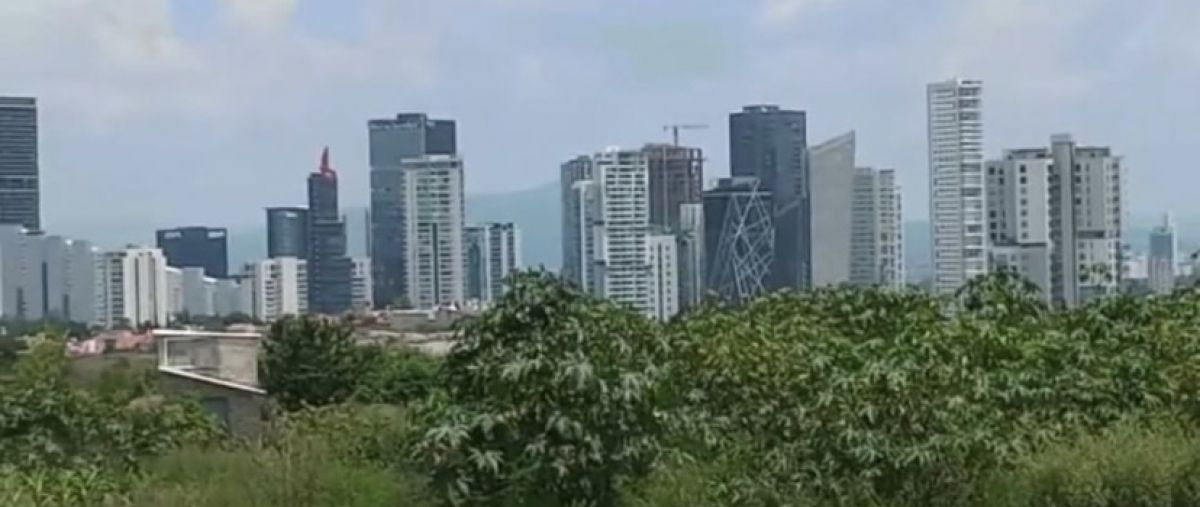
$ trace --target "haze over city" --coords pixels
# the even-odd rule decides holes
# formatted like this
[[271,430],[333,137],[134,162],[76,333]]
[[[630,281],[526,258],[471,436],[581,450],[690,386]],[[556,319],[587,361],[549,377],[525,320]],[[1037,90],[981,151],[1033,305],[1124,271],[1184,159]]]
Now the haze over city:
[[468,194],[513,191],[553,182],[563,159],[608,145],[634,146],[668,137],[660,128],[669,123],[707,123],[712,129],[684,133],[685,143],[705,149],[707,180],[728,174],[726,115],[746,103],[775,103],[808,111],[810,143],[856,129],[860,162],[898,169],[907,220],[927,215],[924,84],[953,75],[971,76],[987,83],[985,155],[996,156],[1005,147],[1045,144],[1049,132],[1072,132],[1081,142],[1116,146],[1127,159],[1129,201],[1135,217],[1173,211],[1182,218],[1194,213],[1195,176],[1188,147],[1200,109],[1193,97],[1200,74],[1200,47],[1189,32],[1200,5],[1186,0],[1143,3],[1112,0],[979,0],[973,1],[807,0],[717,1],[537,0],[471,1],[157,0],[10,0],[0,3],[0,86],[6,94],[38,96],[44,221],[56,233],[146,243],[153,228],[188,223],[260,226],[263,206],[303,203],[303,175],[314,168],[320,148],[328,144],[342,179],[343,206],[367,205],[366,119],[415,110],[458,120]]

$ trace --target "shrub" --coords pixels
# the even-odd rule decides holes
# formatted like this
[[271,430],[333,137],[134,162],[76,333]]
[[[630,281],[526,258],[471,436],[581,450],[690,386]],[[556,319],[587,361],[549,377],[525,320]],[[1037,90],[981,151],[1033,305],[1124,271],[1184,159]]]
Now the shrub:
[[1165,507],[1200,505],[1200,439],[1174,427],[1140,427],[1126,425],[1098,435],[1082,437],[1072,442],[1055,445],[1019,461],[1013,470],[997,473],[986,485],[980,504],[989,507]]
[[436,388],[442,385],[440,373],[441,363],[439,359],[406,347],[397,348],[393,347],[372,346],[359,348],[361,371],[353,398],[358,402],[404,404],[425,398]]

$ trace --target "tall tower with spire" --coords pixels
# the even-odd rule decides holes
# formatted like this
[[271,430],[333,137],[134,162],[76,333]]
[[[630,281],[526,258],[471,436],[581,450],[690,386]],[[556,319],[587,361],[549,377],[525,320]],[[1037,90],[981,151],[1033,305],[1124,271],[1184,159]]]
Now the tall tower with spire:
[[314,313],[336,315],[350,310],[352,305],[352,262],[347,256],[347,245],[345,225],[340,216],[338,201],[338,180],[336,171],[330,165],[329,150],[326,146],[321,155],[318,170],[308,176],[308,253],[309,285],[308,290],[309,310]]

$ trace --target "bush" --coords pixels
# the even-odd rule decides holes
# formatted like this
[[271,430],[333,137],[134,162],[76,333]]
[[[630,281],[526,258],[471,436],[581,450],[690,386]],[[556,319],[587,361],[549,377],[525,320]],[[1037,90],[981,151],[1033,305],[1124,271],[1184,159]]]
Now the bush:
[[413,473],[423,470],[416,455],[418,446],[436,415],[438,401],[431,399],[410,403],[406,408],[389,405],[341,405],[307,409],[287,414],[273,425],[265,440],[268,447],[285,448],[298,441],[318,442],[330,455],[349,463],[362,464]]
[[141,458],[156,455],[189,443],[208,441],[217,434],[211,420],[194,404],[168,402],[157,396],[135,395],[113,389],[102,396],[71,386],[66,379],[66,361],[61,343],[48,341],[39,345],[28,355],[18,360],[13,378],[0,381],[0,466],[7,465],[29,471],[82,470],[111,467],[121,471],[136,469]]
[[1083,437],[1072,442],[1053,446],[1019,461],[1014,470],[998,473],[987,483],[980,504],[989,507],[1166,507],[1200,505],[1200,439],[1176,428],[1143,428],[1127,425],[1099,435]]
[[440,373],[441,363],[439,359],[406,347],[396,348],[392,347],[370,346],[359,349],[361,369],[353,399],[363,403],[387,403],[403,405],[426,397],[436,388],[442,385]]
[[1200,298],[1195,292],[1150,300],[1108,299],[1067,311],[1051,311],[1020,280],[1001,275],[975,280],[953,302],[911,292],[843,288],[767,296],[738,309],[710,307],[684,317],[667,328],[674,353],[669,368],[674,390],[689,402],[688,411],[710,428],[699,434],[715,436],[709,444],[718,452],[736,447],[757,457],[725,484],[766,478],[794,498],[811,491],[824,500],[846,499],[849,492],[866,491],[886,505],[970,505],[971,487],[985,474],[1045,445],[1107,428],[1123,419],[1143,417],[1163,411],[1196,413],[1200,347]]

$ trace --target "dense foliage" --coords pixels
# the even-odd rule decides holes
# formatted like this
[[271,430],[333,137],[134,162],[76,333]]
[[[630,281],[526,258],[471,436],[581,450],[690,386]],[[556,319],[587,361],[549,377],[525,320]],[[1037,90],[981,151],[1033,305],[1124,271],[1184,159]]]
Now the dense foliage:
[[357,345],[350,322],[305,316],[283,318],[272,325],[265,342],[259,368],[260,383],[286,411],[295,411],[307,407],[319,407],[353,401],[369,403],[404,403],[426,397],[438,383],[439,361],[406,348]]
[[[263,385],[287,410],[260,441],[205,446],[188,437],[187,406],[161,402],[138,374],[116,366],[86,394],[61,381],[62,356],[41,350],[19,360],[0,394],[0,459],[0,489],[16,504],[213,505],[281,505],[715,506],[903,507],[1200,506],[1200,290],[1188,289],[1167,297],[1101,299],[1069,311],[1048,307],[1028,284],[1005,274],[974,280],[954,298],[936,298],[919,292],[842,288],[770,295],[739,307],[705,306],[664,325],[579,292],[542,273],[524,273],[511,280],[510,289],[490,310],[461,326],[459,342],[443,362],[407,350],[357,346],[346,323],[305,318],[284,320],[273,328],[262,358]],[[162,441],[143,434],[150,428],[174,437]]]
[[260,383],[285,410],[293,411],[309,406],[320,406],[344,402],[350,399],[356,388],[362,359],[353,338],[353,329],[345,323],[325,320],[315,316],[289,317],[273,322],[263,344],[263,352],[260,357],[259,374]]
[[435,481],[454,503],[494,505],[498,503],[563,505],[582,502],[595,505],[614,505],[619,478],[643,472],[656,456],[663,425],[658,408],[666,347],[655,324],[630,311],[582,294],[539,272],[514,278],[511,291],[488,312],[464,325],[461,340],[446,361],[450,408],[443,423],[431,430],[425,448],[436,466]]

